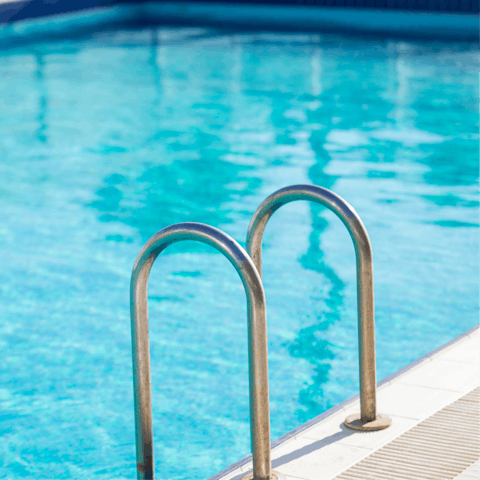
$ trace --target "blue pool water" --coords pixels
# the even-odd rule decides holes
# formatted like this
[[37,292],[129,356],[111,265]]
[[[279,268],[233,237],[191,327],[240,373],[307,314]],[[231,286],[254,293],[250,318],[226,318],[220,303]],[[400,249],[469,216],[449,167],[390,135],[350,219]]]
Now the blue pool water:
[[[478,323],[478,46],[467,44],[417,43],[331,35],[276,34],[194,28],[133,27],[0,48],[0,351],[0,478],[113,479],[135,477],[135,458],[129,306],[129,282],[132,265],[143,243],[158,230],[175,222],[196,221],[217,226],[244,244],[250,217],[266,195],[291,183],[313,183],[333,190],[352,204],[367,226],[374,252],[377,341],[377,376],[379,380]],[[204,479],[249,453],[248,390],[245,298],[240,280],[228,261],[210,247],[187,242],[169,248],[154,264],[149,283],[153,405],[157,477],[164,479]],[[264,282],[268,305],[272,438],[276,438],[358,392],[355,268],[353,245],[343,225],[330,211],[299,201],[276,212],[264,235]]]

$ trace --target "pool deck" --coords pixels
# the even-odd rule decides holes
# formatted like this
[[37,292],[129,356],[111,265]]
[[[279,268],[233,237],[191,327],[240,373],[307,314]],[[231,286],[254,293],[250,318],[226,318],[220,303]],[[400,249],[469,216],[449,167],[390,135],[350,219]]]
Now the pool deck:
[[[468,480],[479,477],[480,441],[480,330],[478,326],[380,382],[377,391],[377,409],[379,413],[386,414],[392,418],[392,425],[387,429],[375,432],[356,432],[346,428],[343,423],[347,416],[360,411],[358,395],[329,410],[272,443],[272,467],[292,480],[309,480],[386,479],[390,480],[445,479]],[[252,469],[251,454],[208,480],[238,480]]]

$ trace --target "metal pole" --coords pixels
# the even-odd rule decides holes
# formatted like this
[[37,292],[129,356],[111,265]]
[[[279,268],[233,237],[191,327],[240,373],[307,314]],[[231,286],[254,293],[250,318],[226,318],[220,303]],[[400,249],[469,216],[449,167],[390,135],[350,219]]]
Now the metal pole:
[[235,240],[216,228],[198,223],[181,223],[164,228],[149,239],[140,252],[134,265],[131,280],[131,319],[136,435],[137,467],[137,479],[142,480],[154,480],[154,465],[150,365],[148,322],[147,287],[150,270],[156,258],[168,245],[185,240],[195,240],[211,245],[225,255],[238,272],[245,288],[248,310],[249,377],[250,399],[251,437],[253,457],[253,475],[255,480],[270,480],[276,476],[271,470],[270,449],[270,429],[268,375],[266,310],[264,291],[261,279],[254,264],[246,252]]
[[377,415],[376,406],[375,330],[373,276],[373,264],[371,244],[366,230],[360,218],[356,212],[347,202],[330,190],[314,185],[295,185],[278,190],[265,199],[255,212],[249,226],[247,237],[247,250],[255,264],[260,275],[262,274],[261,258],[262,238],[265,227],[272,214],[283,205],[298,200],[306,200],[318,203],[333,211],[342,221],[347,228],[353,241],[356,254],[357,276],[358,319],[359,330],[360,392],[361,414],[349,417],[345,422],[348,427],[360,430],[377,430],[385,428],[391,424],[391,420],[385,415]]

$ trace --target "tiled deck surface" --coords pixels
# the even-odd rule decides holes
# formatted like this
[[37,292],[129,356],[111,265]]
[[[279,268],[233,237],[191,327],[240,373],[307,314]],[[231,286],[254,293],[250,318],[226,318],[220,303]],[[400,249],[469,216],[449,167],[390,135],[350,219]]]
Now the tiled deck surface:
[[[414,437],[422,426],[429,424],[431,416],[469,394],[480,386],[480,329],[476,328],[437,351],[430,354],[383,381],[377,391],[378,412],[390,415],[393,421],[391,427],[381,431],[365,433],[355,432],[346,428],[342,423],[347,416],[360,410],[358,398],[354,398],[331,410],[286,435],[274,443],[272,451],[272,467],[293,480],[332,480],[336,478],[357,478],[347,471],[408,431]],[[404,474],[401,473],[402,462],[396,476],[380,471],[368,470],[367,476],[359,477],[373,480],[386,478],[390,480],[405,479],[412,480],[440,478],[447,479],[469,480],[479,469],[478,465],[469,469],[474,462],[480,458],[478,396],[473,393],[474,401],[470,405],[470,412],[463,412],[461,405],[467,405],[464,400],[445,410],[460,409],[459,415],[468,416],[467,421],[474,439],[472,445],[473,457],[452,461],[458,468],[445,471],[435,470],[439,476],[433,477],[419,465],[411,464]],[[247,457],[214,477],[209,480],[238,480],[252,468],[251,458]],[[424,441],[428,457],[428,445],[436,446],[441,439],[435,434],[428,443],[429,432],[419,438],[419,449]],[[451,417],[447,420],[450,430],[444,437],[455,435],[455,428],[461,430],[457,433],[462,436],[461,423],[452,422]],[[392,444],[376,456],[390,456],[392,463],[396,454],[398,462],[403,457],[392,450]],[[364,464],[373,465],[369,459]],[[411,430],[422,422],[418,429]],[[362,470],[361,464],[357,469]]]

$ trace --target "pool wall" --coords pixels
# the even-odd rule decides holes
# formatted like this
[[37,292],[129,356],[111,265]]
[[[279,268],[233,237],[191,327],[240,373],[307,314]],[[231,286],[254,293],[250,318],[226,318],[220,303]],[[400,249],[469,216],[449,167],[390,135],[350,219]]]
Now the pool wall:
[[0,4],[0,45],[6,47],[20,43],[40,41],[57,36],[84,34],[89,30],[120,28],[133,25],[185,25],[245,28],[249,29],[279,31],[326,32],[367,35],[392,38],[415,38],[445,41],[461,41],[478,42],[479,34],[478,14],[456,14],[452,12],[427,12],[400,10],[360,9],[347,7],[309,8],[291,5],[250,5],[237,3],[195,2],[148,2],[113,4],[113,0],[75,0],[68,4],[60,0],[56,4],[39,4],[34,0],[30,2],[20,1]]
[[[233,1],[211,0],[180,0],[180,4],[190,7],[200,7],[204,5],[214,5],[217,12],[221,15],[222,7],[229,6],[261,6],[265,8],[278,6],[297,7],[307,19],[313,13],[316,18],[319,11],[330,18],[332,13],[336,16],[352,16],[352,9],[356,14],[362,10],[370,15],[377,11],[398,11],[406,13],[427,12],[459,15],[468,22],[468,17],[479,12],[479,0],[237,0]],[[139,7],[146,3],[153,3],[146,0],[48,0],[0,0],[0,23],[8,23],[27,19],[60,14],[94,8],[112,6],[116,4],[130,4]],[[262,20],[267,20],[267,25],[272,23],[268,15],[262,15]],[[154,3],[168,5],[172,2],[164,1],[158,1]],[[275,17],[273,10],[271,14]]]

